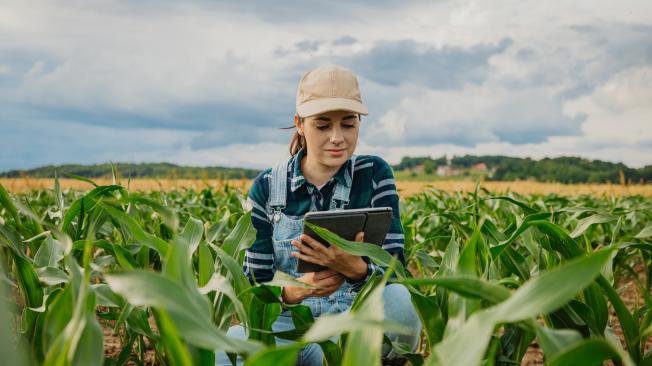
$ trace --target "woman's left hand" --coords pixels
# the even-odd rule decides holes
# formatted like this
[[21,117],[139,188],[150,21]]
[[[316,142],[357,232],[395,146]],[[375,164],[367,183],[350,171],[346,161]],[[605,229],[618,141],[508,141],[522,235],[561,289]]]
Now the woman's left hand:
[[[291,255],[304,261],[325,266],[338,272],[354,281],[362,280],[367,275],[367,264],[361,257],[348,253],[333,245],[327,247],[308,235],[302,234],[300,238],[302,241],[293,240],[292,244],[299,249],[302,253],[294,252]],[[363,242],[364,236],[364,232],[360,232],[356,235],[355,242]]]

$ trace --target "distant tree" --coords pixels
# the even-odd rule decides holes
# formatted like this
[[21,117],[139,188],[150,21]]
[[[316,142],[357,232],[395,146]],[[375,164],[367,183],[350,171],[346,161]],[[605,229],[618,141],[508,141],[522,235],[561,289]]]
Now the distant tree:
[[433,161],[429,159],[424,161],[423,164],[424,173],[428,175],[432,175],[435,171],[436,168],[434,163]]

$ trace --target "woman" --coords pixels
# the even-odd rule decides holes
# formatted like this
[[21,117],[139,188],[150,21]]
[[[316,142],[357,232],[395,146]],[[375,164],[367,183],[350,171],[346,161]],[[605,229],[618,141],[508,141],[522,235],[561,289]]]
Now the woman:
[[[324,67],[307,72],[299,83],[294,120],[296,130],[290,145],[291,159],[259,174],[250,188],[248,201],[252,209],[252,223],[257,231],[256,240],[246,253],[244,271],[251,280],[265,282],[271,280],[276,269],[291,274],[299,281],[316,286],[316,290],[288,285],[282,289],[282,301],[289,304],[301,303],[310,307],[315,318],[325,313],[336,313],[348,310],[358,291],[376,269],[383,272],[367,258],[349,254],[334,246],[324,247],[312,238],[301,234],[305,212],[374,207],[393,207],[393,220],[383,248],[404,263],[403,250],[404,235],[400,220],[398,197],[391,169],[381,157],[354,154],[360,127],[360,116],[369,114],[362,102],[357,79],[349,70],[336,67]],[[385,318],[404,325],[415,331],[411,336],[387,335],[393,340],[416,347],[420,330],[420,322],[411,304],[409,293],[405,287],[395,284],[386,286],[384,292]],[[304,365],[322,365],[322,354],[319,345],[311,344],[301,351],[297,363]],[[296,272],[297,259],[325,266],[327,270],[305,274]],[[289,312],[284,312],[273,326],[274,332],[294,329]],[[228,332],[229,336],[245,338],[245,330],[240,326],[234,326]],[[231,364],[221,351],[217,356],[217,364]],[[391,349],[384,349],[384,358],[390,359],[395,356]],[[364,241],[363,233],[358,233],[355,241]],[[277,345],[289,342],[277,338]]]

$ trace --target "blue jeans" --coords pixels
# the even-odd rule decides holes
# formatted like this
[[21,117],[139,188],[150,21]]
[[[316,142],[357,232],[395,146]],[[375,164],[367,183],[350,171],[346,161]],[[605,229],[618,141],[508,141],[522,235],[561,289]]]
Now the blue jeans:
[[[384,313],[385,319],[402,325],[412,330],[411,335],[393,334],[386,334],[391,341],[407,344],[411,346],[412,350],[416,349],[419,339],[421,328],[421,323],[412,305],[409,292],[403,285],[397,284],[390,284],[385,287],[383,294],[384,308]],[[316,344],[310,344],[302,349],[297,360],[297,365],[307,366],[322,365],[323,354],[321,348]],[[291,317],[283,313],[271,327],[276,332],[294,329]],[[228,330],[227,335],[235,338],[246,339],[245,331],[243,327],[239,325],[234,325]],[[225,352],[219,350],[216,354],[216,366],[230,366],[231,364]],[[383,345],[383,357],[395,357],[394,353],[390,347]],[[291,343],[292,341],[276,338],[276,344],[281,345]],[[241,357],[238,357],[238,365],[242,365],[243,361]]]

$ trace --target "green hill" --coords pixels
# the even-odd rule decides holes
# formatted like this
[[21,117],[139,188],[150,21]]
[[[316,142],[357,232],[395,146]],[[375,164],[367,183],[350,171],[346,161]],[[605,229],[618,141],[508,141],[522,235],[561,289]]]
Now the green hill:
[[[237,179],[246,178],[251,179],[255,177],[259,171],[253,169],[218,167],[196,167],[180,166],[168,163],[144,163],[140,164],[122,163],[113,164],[121,177],[142,178],[214,179]],[[0,173],[0,177],[4,177],[8,178],[26,176],[37,178],[50,178],[54,177],[55,169],[60,177],[64,177],[70,175],[75,175],[90,178],[110,177],[112,173],[111,164],[82,165],[68,164],[57,166],[50,165],[28,170],[13,170]]]

